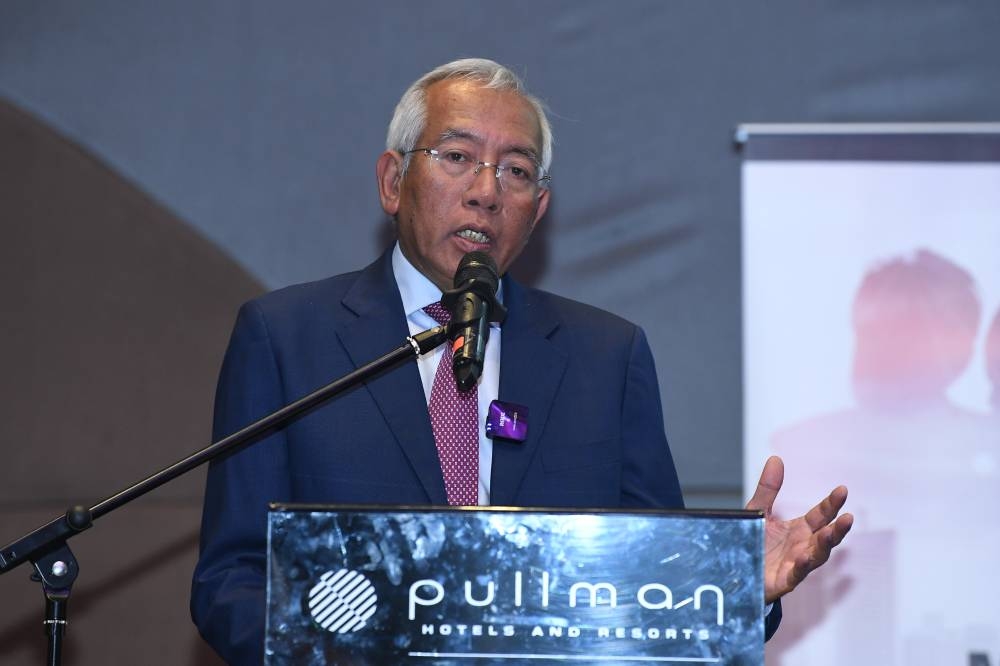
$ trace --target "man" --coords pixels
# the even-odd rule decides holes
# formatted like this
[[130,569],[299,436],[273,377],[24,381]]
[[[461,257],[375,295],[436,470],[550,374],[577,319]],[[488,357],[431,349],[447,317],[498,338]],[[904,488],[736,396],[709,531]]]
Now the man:
[[[490,336],[483,375],[473,394],[478,420],[465,453],[455,453],[433,407],[437,364],[444,352],[380,376],[210,468],[202,530],[202,549],[194,580],[191,611],[204,637],[231,663],[259,663],[262,651],[267,502],[416,504],[477,503],[499,505],[591,507],[682,507],[683,501],[663,427],[659,393],[650,349],[640,328],[608,313],[520,285],[505,276],[500,295],[510,314]],[[439,67],[414,83],[398,104],[376,172],[382,207],[395,220],[399,244],[362,271],[275,292],[242,307],[220,376],[214,435],[219,438],[398,345],[410,333],[436,324],[422,308],[437,301],[451,284],[460,259],[469,251],[488,252],[503,274],[522,250],[549,205],[546,173],[551,159],[551,132],[542,108],[510,71],[488,60],[461,60]],[[788,522],[768,521],[766,601],[772,604],[826,558],[850,527],[850,516],[836,517],[847,495],[841,487],[803,518]],[[482,434],[485,408],[496,397],[530,407],[529,438],[522,443],[488,439]],[[768,512],[781,482],[781,464],[770,460],[750,506]]]

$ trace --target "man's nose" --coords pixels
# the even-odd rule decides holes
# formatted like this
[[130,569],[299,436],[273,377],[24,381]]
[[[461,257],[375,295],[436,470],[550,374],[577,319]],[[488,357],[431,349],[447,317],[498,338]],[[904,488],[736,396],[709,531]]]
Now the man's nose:
[[472,180],[467,189],[465,199],[466,205],[486,208],[491,211],[496,211],[500,209],[501,201],[501,189],[500,180],[497,176],[497,168],[490,163],[480,162],[473,172]]

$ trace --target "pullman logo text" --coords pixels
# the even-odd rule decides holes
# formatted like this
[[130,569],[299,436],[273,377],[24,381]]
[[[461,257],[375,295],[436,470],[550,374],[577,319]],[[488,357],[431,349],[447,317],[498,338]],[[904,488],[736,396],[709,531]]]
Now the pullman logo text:
[[338,633],[356,632],[366,626],[367,620],[375,613],[378,599],[372,584],[367,578],[356,572],[342,569],[336,572],[330,571],[323,574],[318,582],[309,592],[309,610],[315,622],[325,630]]
[[[716,624],[722,627],[724,623],[724,594],[722,589],[715,585],[707,584],[698,586],[691,597],[676,602],[672,590],[664,584],[648,583],[639,588],[636,594],[636,601],[640,607],[649,610],[677,610],[692,603],[695,610],[701,610],[703,603],[703,595],[710,593],[715,603]],[[612,608],[618,607],[619,590],[613,583],[605,581],[595,583],[580,581],[572,584],[568,591],[568,607],[587,606],[594,609],[602,605]],[[408,620],[416,620],[416,606],[434,606],[442,602],[446,595],[445,587],[435,579],[423,579],[413,582],[409,589]],[[464,603],[473,607],[491,606],[497,599],[497,584],[492,580],[488,580],[483,598],[474,598],[472,582],[467,580],[464,584]],[[521,607],[525,596],[531,593],[524,584],[522,572],[516,571],[513,578],[512,602],[514,607]],[[538,600],[542,609],[550,608],[550,573],[542,570],[538,590]],[[422,593],[428,591],[433,594],[427,595]]]

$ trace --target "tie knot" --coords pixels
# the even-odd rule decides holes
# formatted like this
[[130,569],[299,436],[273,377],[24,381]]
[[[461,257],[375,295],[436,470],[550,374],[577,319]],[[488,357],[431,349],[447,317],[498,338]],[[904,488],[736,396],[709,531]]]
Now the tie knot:
[[451,319],[451,314],[440,302],[436,302],[424,307],[423,310],[435,320],[440,325],[447,325]]

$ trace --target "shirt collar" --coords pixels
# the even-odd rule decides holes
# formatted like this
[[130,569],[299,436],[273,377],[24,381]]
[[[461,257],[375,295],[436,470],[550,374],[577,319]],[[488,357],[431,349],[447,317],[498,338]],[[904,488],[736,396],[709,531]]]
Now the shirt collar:
[[416,269],[403,254],[397,241],[392,254],[392,267],[396,282],[400,293],[405,314],[409,317],[429,304],[441,300],[441,291],[434,283]]
[[[429,304],[439,301],[442,294],[441,290],[429,279],[417,270],[404,255],[397,241],[392,253],[392,268],[399,291],[406,316],[409,317]],[[498,302],[503,302],[503,281],[501,280],[497,293]]]

